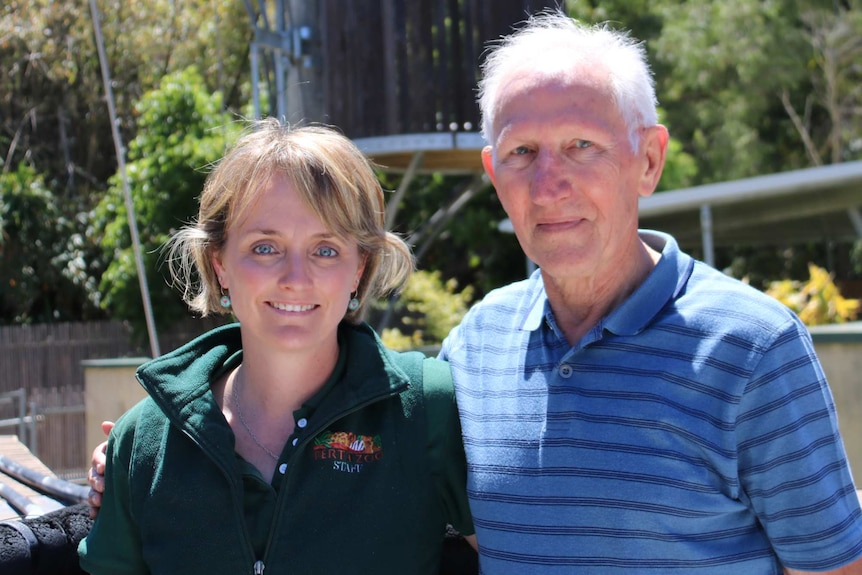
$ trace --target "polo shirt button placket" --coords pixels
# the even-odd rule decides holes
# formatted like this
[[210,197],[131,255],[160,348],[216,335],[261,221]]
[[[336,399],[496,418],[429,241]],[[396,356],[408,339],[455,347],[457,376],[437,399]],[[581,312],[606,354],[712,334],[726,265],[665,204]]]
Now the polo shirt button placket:
[[[308,423],[307,418],[301,418],[296,421],[296,426],[302,429],[306,427]],[[278,469],[279,473],[283,475],[286,474],[287,468],[287,463],[281,463]],[[299,441],[299,437],[294,437],[291,443],[295,447]]]
[[559,369],[559,375],[563,378],[567,379],[571,377],[574,371],[572,367],[567,364],[563,364]]

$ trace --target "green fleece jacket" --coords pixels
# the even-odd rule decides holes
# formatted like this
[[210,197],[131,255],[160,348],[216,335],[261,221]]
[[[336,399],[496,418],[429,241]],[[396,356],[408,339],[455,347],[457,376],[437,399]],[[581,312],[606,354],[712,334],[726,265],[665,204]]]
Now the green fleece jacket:
[[286,445],[271,483],[234,452],[234,436],[211,393],[210,383],[241,361],[240,329],[236,325],[215,329],[177,350],[143,365],[136,375],[150,396],[120,418],[109,439],[105,494],[99,516],[79,549],[82,568],[93,574],[290,574],[375,575],[436,574],[447,522],[465,535],[474,533],[466,498],[466,467],[452,385],[447,364],[417,354],[387,351],[369,326],[344,324],[339,328],[340,356],[331,381],[295,415],[296,429]]

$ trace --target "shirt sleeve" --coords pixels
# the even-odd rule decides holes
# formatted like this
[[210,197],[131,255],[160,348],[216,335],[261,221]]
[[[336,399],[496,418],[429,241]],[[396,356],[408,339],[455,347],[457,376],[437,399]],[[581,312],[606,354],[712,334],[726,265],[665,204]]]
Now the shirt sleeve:
[[130,481],[136,423],[141,410],[140,403],[117,421],[108,441],[105,476],[105,491],[102,498],[102,506],[88,536],[79,543],[80,566],[91,575],[109,574],[124,575],[142,575],[150,573],[143,559],[141,537],[130,506]]
[[462,535],[473,535],[474,531],[466,490],[467,469],[460,424],[453,386],[448,363],[429,358],[425,360],[423,382],[425,397],[425,408],[428,427],[428,452],[436,485],[448,522]]
[[833,398],[806,328],[794,319],[777,330],[774,338],[766,348],[747,386],[740,403],[737,422],[739,476],[744,495],[757,515],[781,560],[787,567],[807,571],[819,571],[837,568],[862,556],[862,514],[840,434]]

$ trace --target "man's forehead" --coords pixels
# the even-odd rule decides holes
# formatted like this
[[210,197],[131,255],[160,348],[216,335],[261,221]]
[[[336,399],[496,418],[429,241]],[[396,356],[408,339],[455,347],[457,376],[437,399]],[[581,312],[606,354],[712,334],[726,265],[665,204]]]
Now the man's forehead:
[[523,123],[531,124],[547,122],[604,123],[608,120],[605,116],[617,116],[619,111],[615,109],[606,75],[603,79],[600,74],[588,73],[581,76],[575,75],[554,75],[527,73],[520,76],[512,77],[500,92],[495,112],[495,132],[500,136],[502,131]]

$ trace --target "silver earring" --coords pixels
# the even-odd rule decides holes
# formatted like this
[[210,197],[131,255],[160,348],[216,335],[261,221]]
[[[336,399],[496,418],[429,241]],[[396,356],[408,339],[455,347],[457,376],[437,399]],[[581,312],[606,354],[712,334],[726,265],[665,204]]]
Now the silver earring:
[[223,294],[220,299],[220,304],[222,308],[226,309],[230,309],[232,304],[230,296],[227,294]]
[[349,311],[354,311],[358,309],[360,306],[360,301],[357,297],[352,297],[349,302],[348,307]]

